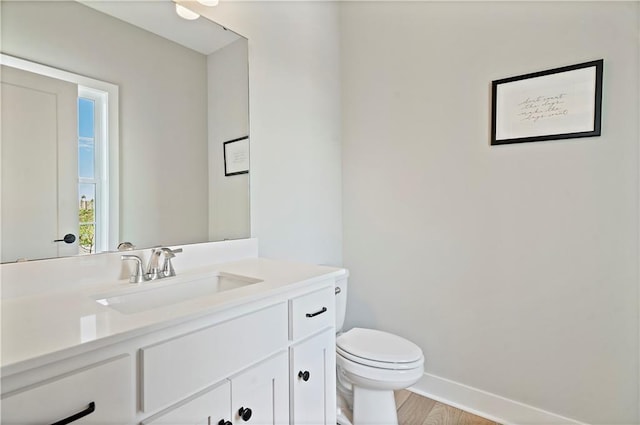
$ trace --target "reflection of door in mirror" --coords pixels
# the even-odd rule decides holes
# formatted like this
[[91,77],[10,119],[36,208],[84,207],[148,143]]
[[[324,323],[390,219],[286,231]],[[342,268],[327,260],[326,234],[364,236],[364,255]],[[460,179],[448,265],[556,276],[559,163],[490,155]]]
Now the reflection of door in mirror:
[[[202,17],[195,21],[186,21],[176,15],[174,3],[165,1],[92,1],[85,4],[74,1],[26,1],[0,1],[2,36],[0,64],[75,83],[79,89],[84,86],[99,89],[108,94],[104,162],[95,161],[95,175],[85,175],[76,164],[76,207],[82,209],[78,226],[79,254],[115,250],[120,242],[130,241],[139,249],[157,245],[169,246],[250,237],[249,173],[225,177],[224,172],[223,142],[249,135],[248,102],[248,45],[246,39]],[[81,141],[75,152],[80,162],[96,143],[90,135],[78,134]],[[16,227],[9,218],[2,216],[2,225]],[[13,187],[22,191],[22,181],[13,180]],[[42,255],[26,255],[30,260],[52,256]],[[66,233],[62,231],[53,238],[63,238]],[[37,67],[23,67],[25,61]],[[16,260],[3,256],[3,262]],[[99,178],[105,179],[101,189]]]
[[118,127],[117,122],[118,86],[0,53],[3,128],[1,141],[2,175],[0,196],[2,203],[2,231],[0,243],[2,262],[48,258],[105,251],[116,244],[118,236]]
[[[45,258],[78,254],[78,243],[53,242],[68,233],[78,236],[77,179],[77,114],[76,110],[78,89],[75,84],[35,74],[14,68],[2,66],[2,185],[1,189],[2,221],[2,262],[13,261],[22,258]],[[19,181],[20,185],[8,184]]]

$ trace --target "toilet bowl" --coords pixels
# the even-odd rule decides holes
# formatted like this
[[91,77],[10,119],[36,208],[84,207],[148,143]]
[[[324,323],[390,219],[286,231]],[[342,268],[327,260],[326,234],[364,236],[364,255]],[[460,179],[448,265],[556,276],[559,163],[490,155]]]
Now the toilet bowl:
[[[377,330],[361,328],[354,328],[346,332],[338,334],[336,341],[336,358],[338,394],[338,424],[343,425],[358,425],[373,424],[398,425],[394,395],[394,391],[406,388],[414,384],[424,375],[424,357],[421,349],[412,342],[393,334]],[[336,293],[337,331],[342,329],[346,307],[346,277],[337,282]]]

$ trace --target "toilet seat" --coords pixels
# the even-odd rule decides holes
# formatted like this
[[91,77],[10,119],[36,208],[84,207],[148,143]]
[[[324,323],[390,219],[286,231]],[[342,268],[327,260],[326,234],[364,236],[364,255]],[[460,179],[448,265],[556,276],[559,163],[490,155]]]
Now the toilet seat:
[[361,365],[388,370],[407,370],[421,368],[424,362],[422,350],[415,344],[399,336],[378,330],[358,328],[354,328],[339,336],[336,341],[336,350],[339,356]]
[[394,370],[407,370],[414,369],[419,367],[424,364],[424,360],[425,359],[421,358],[413,362],[407,363],[396,363],[382,362],[374,360],[362,358],[343,351],[343,350],[337,348],[338,355],[345,359],[349,360],[353,362],[361,365],[379,369]]

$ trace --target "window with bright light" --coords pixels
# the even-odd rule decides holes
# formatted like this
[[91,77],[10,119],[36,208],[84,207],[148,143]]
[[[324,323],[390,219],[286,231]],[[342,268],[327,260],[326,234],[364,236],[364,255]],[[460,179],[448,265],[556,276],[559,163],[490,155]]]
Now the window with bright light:
[[107,250],[108,228],[108,192],[106,186],[108,169],[107,162],[106,111],[107,93],[86,87],[79,86],[78,108],[78,182],[79,240],[80,254],[99,252]]

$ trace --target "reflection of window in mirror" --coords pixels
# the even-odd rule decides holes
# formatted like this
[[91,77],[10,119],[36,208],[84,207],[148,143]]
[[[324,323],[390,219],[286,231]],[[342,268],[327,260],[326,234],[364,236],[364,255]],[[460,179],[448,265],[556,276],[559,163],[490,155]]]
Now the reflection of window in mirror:
[[106,115],[108,94],[103,91],[83,86],[78,86],[78,186],[79,248],[80,254],[100,252],[108,250],[108,225],[109,198],[106,188],[107,158],[106,160],[107,144],[106,129],[109,125],[106,121]]

